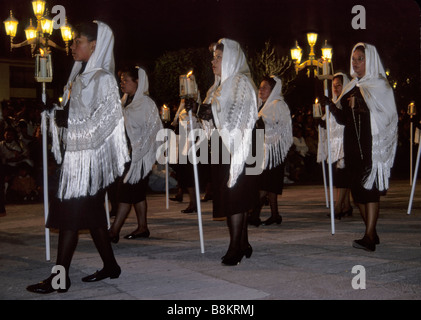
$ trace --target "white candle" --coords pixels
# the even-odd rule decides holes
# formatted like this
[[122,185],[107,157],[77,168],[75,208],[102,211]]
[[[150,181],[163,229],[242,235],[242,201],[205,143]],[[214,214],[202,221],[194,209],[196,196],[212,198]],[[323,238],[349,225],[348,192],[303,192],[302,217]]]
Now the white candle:
[[40,77],[44,78],[47,77],[47,58],[43,57],[41,57],[40,60]]
[[161,110],[162,114],[161,115],[161,119],[164,121],[170,121],[170,109],[165,105],[163,105]]
[[180,96],[183,97],[187,95],[187,79],[186,75],[180,75],[179,80],[179,88]]
[[313,104],[313,117],[316,118],[321,118],[322,114],[321,113],[321,106],[318,102],[318,99],[316,99],[315,102],[315,104]]
[[195,79],[194,75],[192,75],[192,71],[191,71],[186,75],[182,75],[179,77],[180,87],[180,96],[183,97],[187,97],[185,96],[192,97],[197,97],[198,92],[198,88]]
[[197,95],[197,88],[194,75],[191,75],[187,77],[187,95],[189,96],[193,96]]

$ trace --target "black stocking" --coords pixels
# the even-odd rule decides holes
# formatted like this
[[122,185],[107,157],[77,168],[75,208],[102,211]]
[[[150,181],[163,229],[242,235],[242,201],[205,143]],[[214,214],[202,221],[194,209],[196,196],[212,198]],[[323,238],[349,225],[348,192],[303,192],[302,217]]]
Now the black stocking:
[[103,262],[103,268],[106,270],[114,270],[118,268],[118,265],[113,252],[107,229],[106,227],[101,227],[94,229],[90,229],[91,236]]
[[230,243],[227,254],[231,254],[240,252],[244,245],[244,241],[246,241],[248,246],[247,223],[247,213],[239,213],[227,217],[227,224],[229,229],[230,237]]
[[279,216],[278,206],[277,195],[276,193],[269,192],[268,195],[269,202],[271,210],[271,215],[272,217],[276,217]]
[[60,265],[64,267],[66,271],[67,276],[69,276],[69,270],[72,258],[76,248],[78,241],[78,231],[70,230],[59,230],[58,250],[56,264],[56,265]]

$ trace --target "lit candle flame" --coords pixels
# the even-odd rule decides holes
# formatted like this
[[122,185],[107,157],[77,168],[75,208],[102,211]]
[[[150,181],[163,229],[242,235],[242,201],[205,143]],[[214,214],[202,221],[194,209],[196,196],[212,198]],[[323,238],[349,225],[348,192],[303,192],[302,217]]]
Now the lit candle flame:
[[40,53],[43,57],[45,52],[42,48],[41,48],[39,49],[40,51]]
[[318,98],[316,98],[315,103],[316,105],[318,102]]
[[193,71],[192,69],[187,75],[187,79],[191,74],[192,76]]

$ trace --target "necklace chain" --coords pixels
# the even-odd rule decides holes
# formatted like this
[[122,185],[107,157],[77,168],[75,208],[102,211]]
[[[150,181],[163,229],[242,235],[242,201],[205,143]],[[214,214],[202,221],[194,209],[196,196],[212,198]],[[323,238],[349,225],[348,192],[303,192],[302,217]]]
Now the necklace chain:
[[361,133],[361,116],[359,113],[358,117],[359,121],[358,128],[357,130],[357,126],[354,112],[354,108],[352,108],[352,113],[354,122],[354,126],[357,138],[360,154],[362,161],[363,159],[363,154],[361,145],[360,141]]

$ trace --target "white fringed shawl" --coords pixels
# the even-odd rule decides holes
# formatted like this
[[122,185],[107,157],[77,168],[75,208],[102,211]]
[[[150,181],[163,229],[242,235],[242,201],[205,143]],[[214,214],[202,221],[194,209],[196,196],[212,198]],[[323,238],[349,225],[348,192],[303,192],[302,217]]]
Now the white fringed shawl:
[[264,160],[264,168],[274,168],[283,162],[293,142],[292,125],[291,117],[289,108],[282,95],[282,83],[281,79],[274,77],[276,84],[261,110],[258,112],[258,117],[263,119],[265,125]]
[[[156,161],[156,154],[159,144],[156,138],[158,133],[163,127],[156,104],[147,94],[149,89],[148,78],[145,71],[141,68],[138,69],[138,87],[132,102],[123,109],[124,118],[127,134],[131,143],[132,153],[131,165],[124,179],[124,183],[134,184],[147,176],[152,169],[152,167]],[[125,95],[122,100],[123,106],[128,96]]]
[[393,91],[386,78],[386,75],[376,48],[372,45],[364,43],[358,43],[353,48],[352,53],[361,45],[365,47],[366,75],[360,79],[357,78],[352,66],[352,55],[351,56],[351,75],[353,79],[344,89],[342,94],[338,99],[338,101],[348,92],[356,86],[360,88],[361,93],[370,111],[370,116],[372,139],[372,168],[370,173],[364,184],[365,189],[371,189],[375,181],[377,187],[380,191],[388,189],[389,185],[390,171],[393,165],[397,146],[397,132],[398,116]]
[[[331,160],[332,164],[338,160],[337,167],[342,168],[344,165],[344,161],[338,161],[344,158],[343,140],[344,134],[344,126],[337,123],[336,119],[331,113],[329,117],[330,135],[329,133],[330,139]],[[327,160],[328,151],[327,138],[327,132],[325,128],[320,127],[318,149],[317,162],[321,162]],[[346,74],[338,72],[333,77],[341,75],[343,79],[343,88],[345,88],[349,82],[349,79]],[[332,101],[336,104],[338,101],[338,96],[333,94]],[[333,86],[332,88],[332,94],[333,92]],[[324,119],[327,117],[324,115]]]
[[[58,128],[55,124],[52,110],[49,115],[50,121],[50,130],[53,136],[53,143],[52,150],[58,163],[62,163],[57,197],[67,199],[96,194],[96,192],[108,186],[119,176],[124,173],[124,165],[129,159],[127,144],[124,128],[124,122],[118,88],[114,73],[114,61],[113,52],[114,38],[111,29],[104,23],[97,21],[98,27],[98,33],[95,50],[92,54],[83,73],[78,75],[82,66],[82,62],[75,62],[68,83],[65,88],[63,106],[70,100],[69,109],[68,128]],[[61,138],[65,151],[62,159],[60,151],[60,138]]]
[[[229,39],[223,38],[218,42],[224,44],[221,77],[215,75],[215,80],[214,84],[208,91],[205,103],[211,103],[212,107],[213,119],[224,144],[229,151],[231,156],[229,179],[227,185],[230,188],[235,185],[239,176],[242,172],[252,143],[252,132],[257,119],[257,101],[256,90],[250,75],[250,71],[244,54],[237,42]],[[210,124],[205,122],[205,128]]]

